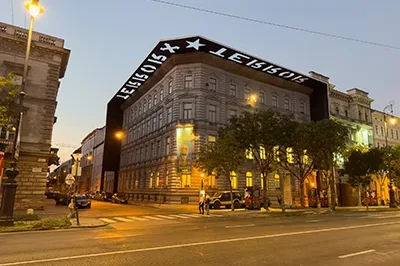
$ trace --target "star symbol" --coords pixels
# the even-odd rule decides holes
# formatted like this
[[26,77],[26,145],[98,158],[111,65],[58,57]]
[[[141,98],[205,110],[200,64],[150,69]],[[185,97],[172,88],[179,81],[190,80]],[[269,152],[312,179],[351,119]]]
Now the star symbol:
[[204,46],[205,46],[205,44],[201,44],[200,41],[200,39],[197,39],[197,40],[193,42],[187,41],[186,41],[188,44],[189,45],[185,48],[193,48],[197,50],[199,50],[199,47]]

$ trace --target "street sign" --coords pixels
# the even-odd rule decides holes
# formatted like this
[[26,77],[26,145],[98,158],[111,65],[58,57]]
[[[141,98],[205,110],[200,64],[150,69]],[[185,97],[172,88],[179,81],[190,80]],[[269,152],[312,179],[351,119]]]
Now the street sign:
[[75,183],[75,179],[73,175],[72,174],[68,174],[65,179],[65,182],[66,184],[71,186],[72,185]]

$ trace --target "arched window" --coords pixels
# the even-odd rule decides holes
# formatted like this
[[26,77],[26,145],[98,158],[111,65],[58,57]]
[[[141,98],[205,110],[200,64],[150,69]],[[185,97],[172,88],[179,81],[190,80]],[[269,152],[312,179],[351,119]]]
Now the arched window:
[[346,119],[348,116],[348,112],[349,111],[345,110],[345,115]]
[[153,188],[153,173],[150,174],[149,183],[149,188]]
[[253,174],[250,172],[246,172],[246,187],[252,187],[253,185]]
[[156,106],[157,102],[157,92],[155,92],[153,99],[153,106]]
[[162,88],[160,91],[160,101],[163,101],[164,95],[164,91]]
[[286,97],[284,102],[284,106],[285,110],[290,110],[290,99],[287,97]]
[[339,108],[337,107],[335,108],[336,114],[340,115],[339,114],[340,112],[339,113]]
[[232,189],[237,189],[238,185],[237,176],[236,172],[232,171],[230,174],[230,177]]

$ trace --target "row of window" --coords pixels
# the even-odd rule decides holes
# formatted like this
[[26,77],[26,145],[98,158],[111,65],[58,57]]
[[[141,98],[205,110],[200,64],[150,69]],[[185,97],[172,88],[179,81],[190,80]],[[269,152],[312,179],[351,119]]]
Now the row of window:
[[[364,121],[367,122],[369,121],[369,116],[367,112],[365,112],[364,115]],[[363,121],[362,113],[360,110],[358,113],[358,119],[361,121]],[[338,106],[336,106],[335,109],[336,114],[339,115],[340,115],[340,111]],[[344,110],[344,114],[346,118],[350,117],[348,115],[348,111],[346,110]]]
[[[397,129],[395,132],[396,134],[394,135],[394,130],[392,129],[390,129],[390,135],[389,133],[389,129],[387,129],[386,134],[386,136],[393,139],[395,138],[394,136],[396,135],[396,139],[399,139],[399,132]],[[382,125],[380,128],[380,133],[378,129],[378,125],[375,125],[375,132],[377,136],[380,136],[385,137],[384,127]]]
[[7,127],[2,127],[0,133],[0,139],[4,139],[14,141],[15,135],[15,131],[11,131],[7,130]]
[[[145,188],[145,177],[140,178],[135,176],[134,174],[123,173],[121,176],[121,188],[126,189],[134,189]],[[169,173],[167,169],[163,178],[160,174],[160,172],[155,173],[151,172],[148,177],[148,188],[168,187],[169,183]],[[186,188],[191,187],[192,183],[192,176],[189,174],[181,174],[181,187]],[[217,188],[215,175],[209,175],[207,179],[206,187],[211,188]],[[230,176],[232,188],[234,189],[238,189],[238,177],[236,172],[231,172]],[[246,172],[245,175],[246,187],[253,186],[253,172]],[[280,188],[280,179],[279,175],[274,175],[274,182],[275,188]],[[264,185],[264,180],[262,174],[260,177],[260,188],[263,189]]]

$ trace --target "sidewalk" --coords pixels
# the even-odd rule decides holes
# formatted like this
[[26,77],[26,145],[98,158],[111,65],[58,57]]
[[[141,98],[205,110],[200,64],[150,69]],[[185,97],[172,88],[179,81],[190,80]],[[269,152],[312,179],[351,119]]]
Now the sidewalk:
[[95,218],[87,218],[83,217],[79,219],[80,223],[80,225],[77,225],[77,221],[76,218],[74,218],[70,220],[71,224],[71,228],[95,228],[104,226],[108,225],[108,223],[101,221]]
[[[36,214],[42,218],[62,218],[66,217],[69,213],[67,206],[56,206],[56,204],[55,200],[51,199],[46,199],[45,197],[44,201],[44,205],[45,209],[43,210],[34,210],[34,214]],[[26,213],[26,211],[15,211],[14,214],[19,215],[27,214]]]

